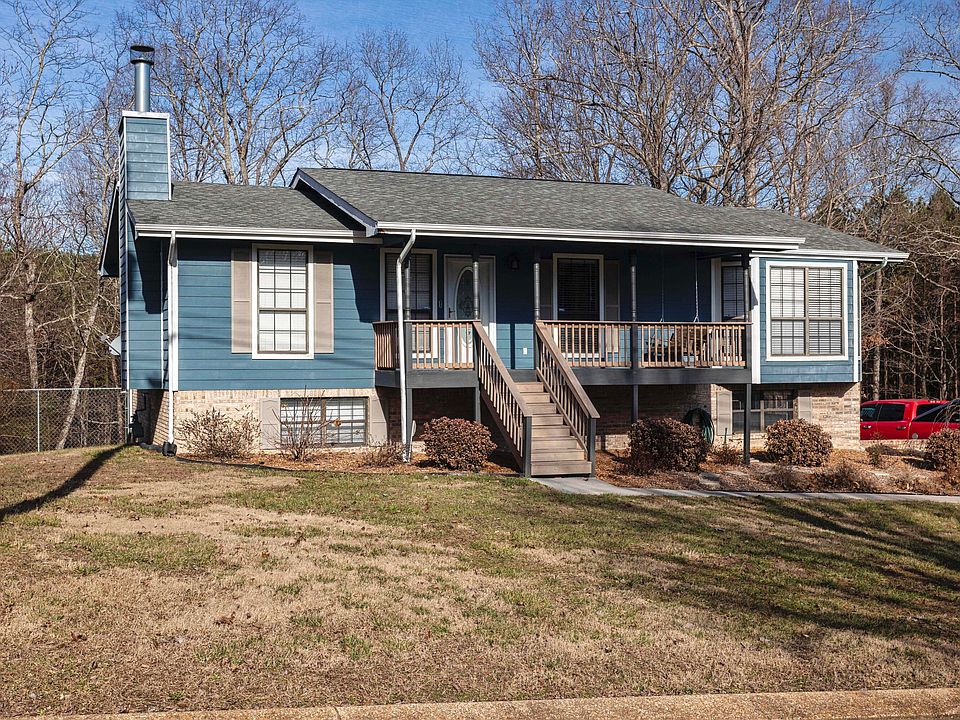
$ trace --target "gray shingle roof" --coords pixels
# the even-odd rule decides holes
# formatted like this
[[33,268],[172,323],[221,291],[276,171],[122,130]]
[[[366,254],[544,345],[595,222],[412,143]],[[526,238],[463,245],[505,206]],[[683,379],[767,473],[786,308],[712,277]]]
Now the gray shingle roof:
[[236,186],[208,183],[173,183],[171,200],[130,200],[128,204],[137,224],[173,226],[206,226],[300,230],[353,230],[355,225],[347,226],[303,192],[287,187]]
[[306,174],[379,223],[439,224],[497,227],[560,228],[591,231],[806,238],[801,248],[824,251],[891,254],[891,249],[772,210],[704,206],[652,188],[629,185],[518,179],[513,178],[334,169],[301,169]]

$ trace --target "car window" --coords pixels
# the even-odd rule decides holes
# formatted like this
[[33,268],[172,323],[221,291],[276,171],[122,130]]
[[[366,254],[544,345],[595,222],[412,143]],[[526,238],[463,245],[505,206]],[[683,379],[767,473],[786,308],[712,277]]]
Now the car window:
[[922,423],[937,422],[943,422],[945,418],[946,406],[942,404],[938,405],[928,405],[918,406],[918,413],[914,421]]
[[903,419],[906,405],[899,403],[886,403],[879,406],[879,410],[877,418],[878,421],[898,421]]
[[867,422],[876,420],[878,405],[862,405],[860,412],[860,418],[861,422]]

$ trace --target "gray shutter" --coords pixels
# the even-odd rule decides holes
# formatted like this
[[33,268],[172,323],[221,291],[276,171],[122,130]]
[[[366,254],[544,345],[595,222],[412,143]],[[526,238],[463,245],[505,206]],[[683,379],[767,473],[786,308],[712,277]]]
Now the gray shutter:
[[797,404],[797,418],[813,422],[812,397],[810,390],[805,388],[798,389]]
[[720,441],[733,435],[733,420],[732,399],[733,395],[732,391],[722,387],[717,389],[717,406],[716,410],[717,416],[715,420],[715,436]]
[[333,281],[333,265],[332,254],[328,252],[314,252],[314,259],[314,353],[334,353]]
[[260,399],[260,412],[261,450],[275,450],[279,448],[280,398]]
[[231,352],[236,353],[252,353],[252,272],[251,249],[247,247],[233,248],[231,259]]
[[620,321],[620,265],[618,260],[605,260],[604,265],[604,319],[607,321]]
[[553,299],[553,263],[551,258],[541,258],[540,263],[540,316],[541,320],[554,320]]

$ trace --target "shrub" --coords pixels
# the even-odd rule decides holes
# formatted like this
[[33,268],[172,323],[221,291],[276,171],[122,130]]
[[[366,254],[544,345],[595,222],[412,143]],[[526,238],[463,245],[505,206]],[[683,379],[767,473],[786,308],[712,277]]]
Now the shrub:
[[717,463],[723,465],[735,465],[739,463],[743,457],[741,449],[731,444],[725,439],[720,445],[713,448],[712,455]]
[[310,462],[316,459],[319,451],[323,446],[326,429],[331,426],[340,427],[341,421],[337,419],[330,420],[324,417],[323,410],[322,397],[305,397],[298,401],[298,405],[289,420],[282,422],[280,416],[275,417],[280,429],[277,441],[277,447],[283,455],[296,462]]
[[845,460],[835,466],[819,471],[815,477],[818,488],[823,491],[852,492],[872,492],[877,490],[877,483],[873,476],[864,472],[854,464]]
[[645,474],[658,470],[675,470],[696,471],[706,458],[708,446],[700,431],[695,427],[671,418],[657,417],[638,420],[629,429],[629,462],[632,471],[641,474]]
[[396,442],[386,442],[381,444],[375,445],[363,451],[361,457],[361,465],[368,467],[386,468],[395,466],[403,463],[403,449],[401,444]]
[[236,418],[230,417],[216,409],[213,408],[194,414],[180,425],[180,432],[194,454],[204,457],[218,459],[244,458],[253,451],[260,433],[260,423],[253,414],[246,414]]
[[939,470],[950,476],[960,475],[960,430],[950,429],[944,429],[931,435],[927,441],[926,446],[927,457],[934,469]]
[[816,467],[826,464],[832,450],[832,443],[829,435],[820,427],[801,419],[791,419],[777,421],[767,429],[766,450],[771,460],[779,464],[785,464]]
[[868,446],[866,449],[870,465],[881,470],[884,466],[885,462],[886,446],[878,442]]
[[793,465],[776,465],[770,473],[769,480],[784,490],[790,492],[807,492],[815,489],[813,485],[812,480],[808,473],[798,471]]
[[463,419],[441,417],[425,423],[422,438],[428,458],[439,466],[451,469],[479,470],[496,445],[492,442],[489,430],[481,424]]

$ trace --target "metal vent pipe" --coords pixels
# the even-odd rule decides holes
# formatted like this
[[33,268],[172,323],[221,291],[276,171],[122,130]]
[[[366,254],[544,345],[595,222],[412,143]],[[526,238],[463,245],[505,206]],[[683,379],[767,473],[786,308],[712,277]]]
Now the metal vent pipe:
[[148,45],[140,44],[130,46],[130,63],[135,67],[134,92],[134,111],[139,112],[151,112],[151,74],[154,61],[154,48]]

